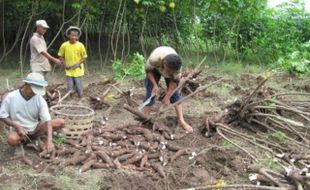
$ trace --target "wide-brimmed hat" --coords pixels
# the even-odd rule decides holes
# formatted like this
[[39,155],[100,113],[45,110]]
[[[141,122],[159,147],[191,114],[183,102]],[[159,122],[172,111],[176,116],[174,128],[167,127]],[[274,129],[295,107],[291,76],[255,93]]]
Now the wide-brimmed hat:
[[66,31],[65,33],[68,38],[70,31],[73,31],[71,30],[76,31],[78,32],[78,37],[80,37],[82,33],[80,28],[75,26],[70,26]]
[[43,75],[42,74],[33,72],[33,73],[28,74],[26,78],[22,81],[30,85],[32,90],[35,94],[43,96],[45,93],[46,92],[45,87],[48,85],[46,80],[45,80]]
[[49,27],[46,21],[44,20],[37,20],[36,22],[36,26],[41,26],[45,28],[49,28]]

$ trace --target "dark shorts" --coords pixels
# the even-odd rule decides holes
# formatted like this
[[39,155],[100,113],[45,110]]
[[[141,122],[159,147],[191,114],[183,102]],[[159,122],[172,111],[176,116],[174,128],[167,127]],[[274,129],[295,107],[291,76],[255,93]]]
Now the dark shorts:
[[71,91],[73,93],[77,92],[80,97],[83,96],[83,92],[82,77],[68,77],[67,75],[67,86],[68,92]]
[[[152,82],[147,78],[145,78],[144,82],[146,89],[146,94],[144,100],[145,102],[152,94],[153,85]],[[181,99],[181,97],[178,90],[170,97],[170,101],[172,104],[176,102]],[[158,84],[160,80],[161,76],[161,75],[156,69],[152,71],[156,82]],[[171,83],[171,79],[167,78],[164,78],[167,86],[168,88],[170,81]],[[156,97],[152,98],[150,103],[146,106],[150,106],[154,104],[155,102],[155,98]]]
[[[47,125],[43,125],[46,123],[39,123],[33,131],[29,131],[27,135],[28,136],[23,139],[25,142],[29,140],[29,139],[26,138],[29,137],[30,139],[34,139],[40,135],[44,134],[41,132],[44,131],[44,127]],[[11,132],[15,131],[13,132],[16,132],[15,128],[11,127],[9,127],[9,131]]]

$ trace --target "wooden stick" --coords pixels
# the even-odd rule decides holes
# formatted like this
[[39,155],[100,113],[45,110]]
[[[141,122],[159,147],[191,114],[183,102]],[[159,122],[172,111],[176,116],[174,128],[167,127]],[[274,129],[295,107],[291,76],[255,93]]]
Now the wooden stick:
[[257,162],[258,161],[256,157],[249,152],[248,151],[237,144],[233,142],[224,135],[221,131],[219,127],[217,129],[217,133],[226,140],[232,144],[237,147],[241,150],[247,154],[254,160]]
[[[298,145],[301,146],[309,148],[310,146],[304,143],[299,142],[296,140],[285,135],[284,138],[288,139],[290,142],[291,143],[293,143],[298,146]],[[270,126],[255,119],[252,119],[253,122],[264,127],[269,130],[273,132],[276,132],[276,130]]]
[[266,113],[262,113],[256,112],[258,113],[253,113],[246,115],[249,116],[255,116],[270,117],[275,118],[281,121],[285,122],[294,126],[304,128],[309,129],[309,127],[304,125],[304,124],[298,121],[294,121],[296,120],[286,118],[279,115],[275,115]]
[[109,92],[112,88],[110,85],[106,90],[107,91],[103,92],[102,97],[104,98]]
[[209,186],[203,186],[191,188],[183,189],[181,190],[205,190],[222,189],[229,189],[234,190],[238,189],[247,190],[282,190],[294,190],[295,188],[291,186],[287,187],[279,187],[261,186],[256,185],[240,184],[237,184],[233,185],[227,185],[219,186],[215,185]]
[[310,96],[310,93],[302,92],[287,92],[283,93],[279,93],[274,95],[272,95],[272,97],[281,96],[288,96],[299,95],[306,96]]
[[271,153],[275,152],[274,151],[267,147],[257,143],[252,140],[248,137],[246,137],[246,135],[241,134],[234,130],[233,130],[226,126],[222,124],[218,123],[216,125],[224,130],[229,133],[233,135],[238,136],[238,137],[243,139],[255,145],[256,146],[257,146]]
[[285,185],[283,184],[278,181],[268,173],[267,172],[264,168],[259,168],[259,167],[255,165],[251,165],[250,167],[249,165],[249,171],[251,172],[258,173],[264,176],[269,180],[270,180],[270,182],[279,187],[283,187]]
[[10,90],[9,81],[6,77],[6,80],[7,90]]
[[268,117],[269,120],[275,123],[275,124],[280,126],[284,128],[288,131],[292,133],[294,133],[300,138],[304,141],[307,142],[309,142],[309,140],[303,137],[300,132],[295,129],[295,128],[288,124],[283,123],[280,121],[274,120],[276,119],[270,118]]
[[298,112],[298,113],[310,116],[310,113],[301,111],[297,109],[296,108],[282,102],[277,100],[272,99],[268,99],[268,101],[273,102],[271,103],[279,104],[274,107],[281,108],[293,111],[294,112]]
[[49,86],[50,87],[46,90],[52,92],[54,91],[59,87],[63,85],[63,83],[58,83],[60,84],[56,84]]
[[260,83],[256,88],[247,98],[244,102],[242,106],[241,104],[241,110],[240,115],[242,119],[244,117],[244,113],[245,109],[244,109],[247,104],[249,103],[252,98],[265,83],[268,79],[269,78],[265,78],[265,79],[260,82]]
[[56,103],[59,104],[68,97],[71,93],[71,91],[69,91],[64,95],[66,96],[64,96],[60,99],[58,99],[60,100]]
[[116,90],[121,94],[122,94],[125,92],[123,91],[119,88],[114,85],[117,85],[117,83],[115,84],[108,84],[106,85],[112,87]]
[[199,92],[200,92],[208,88],[209,87],[214,85],[222,81],[225,78],[221,78],[209,84],[207,84],[203,86],[198,87],[193,93],[191,93],[178,101],[172,104],[171,104],[165,108],[162,108],[162,105],[161,107],[156,115],[160,115],[164,112],[170,109],[170,108],[175,106],[187,100],[198,93]]
[[125,107],[123,108],[135,115],[141,120],[143,121],[147,121],[151,119],[151,118],[148,117],[141,112],[133,108],[126,104],[122,107]]

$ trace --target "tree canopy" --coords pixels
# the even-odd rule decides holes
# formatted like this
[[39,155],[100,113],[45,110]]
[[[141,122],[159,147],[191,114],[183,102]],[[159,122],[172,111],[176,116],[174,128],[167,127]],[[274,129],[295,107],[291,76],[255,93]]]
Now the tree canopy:
[[65,40],[64,32],[66,28],[72,25],[81,27],[83,34],[80,40],[86,44],[90,57],[100,60],[100,64],[104,64],[112,60],[120,60],[126,62],[133,52],[139,52],[146,57],[154,47],[161,45],[169,45],[177,49],[183,56],[190,57],[196,53],[210,55],[217,64],[230,60],[263,64],[277,64],[291,68],[291,62],[298,62],[297,67],[301,65],[306,68],[296,68],[302,72],[306,71],[309,64],[309,55],[310,23],[309,13],[305,11],[302,1],[296,0],[292,3],[282,4],[278,10],[267,8],[267,0],[258,1],[254,0],[134,0],[107,0],[103,1],[87,0],[58,1],[36,0],[31,1],[17,0],[1,0],[1,29],[0,64],[5,65],[9,57],[18,54],[21,67],[28,62],[29,50],[29,40],[35,28],[34,24],[37,19],[45,19],[51,27],[45,37],[49,45],[49,52],[55,55],[61,43]]

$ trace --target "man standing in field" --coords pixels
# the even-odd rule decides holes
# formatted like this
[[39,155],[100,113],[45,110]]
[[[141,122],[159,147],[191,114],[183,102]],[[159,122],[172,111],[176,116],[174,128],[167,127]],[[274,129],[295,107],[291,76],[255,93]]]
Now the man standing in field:
[[46,150],[48,153],[54,150],[54,145],[52,141],[52,136],[53,130],[61,129],[64,125],[64,119],[51,119],[48,106],[44,98],[42,97],[45,93],[45,86],[47,86],[47,82],[45,81],[43,76],[39,73],[30,73],[23,82],[25,83],[21,88],[13,91],[8,94],[5,98],[1,105],[0,112],[0,118],[6,125],[11,127],[11,131],[8,136],[7,140],[10,145],[14,146],[19,144],[23,140],[28,140],[35,137],[46,134],[47,135]]
[[[144,112],[146,115],[150,114],[151,107],[155,102],[155,96],[158,94],[159,88],[158,84],[162,75],[164,77],[167,87],[166,93],[164,99],[163,97],[162,103],[167,107],[170,103],[174,103],[178,101],[181,97],[177,90],[174,94],[173,92],[178,85],[179,81],[181,77],[181,71],[182,61],[180,57],[172,47],[162,46],[157,48],[152,52],[145,65],[146,76],[145,83],[146,89],[146,93],[144,101],[145,101],[151,97],[153,97],[149,103],[144,108]],[[193,132],[193,128],[184,120],[182,107],[181,103],[175,106],[175,108],[179,125],[188,132]]]
[[45,20],[37,20],[36,23],[36,32],[35,32],[30,40],[30,45],[31,57],[30,62],[31,68],[31,72],[36,72],[40,73],[44,76],[45,80],[46,78],[47,73],[51,70],[51,66],[49,62],[50,61],[54,62],[56,64],[61,64],[60,60],[50,55],[47,51],[47,46],[45,40],[43,36],[46,32],[49,27],[46,22]]
[[80,36],[81,36],[81,31],[78,27],[72,26],[66,30],[66,35],[68,39],[68,41],[63,43],[60,48],[58,54],[58,55],[62,61],[65,66],[65,72],[67,79],[67,86],[68,92],[75,93],[76,91],[78,95],[81,99],[83,95],[83,90],[82,79],[84,75],[84,64],[87,57],[87,55],[85,47],[82,43],[78,41]]

